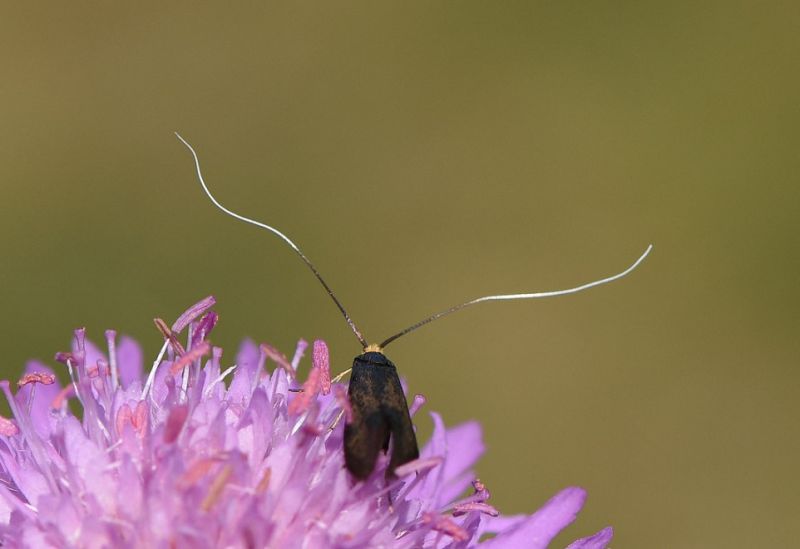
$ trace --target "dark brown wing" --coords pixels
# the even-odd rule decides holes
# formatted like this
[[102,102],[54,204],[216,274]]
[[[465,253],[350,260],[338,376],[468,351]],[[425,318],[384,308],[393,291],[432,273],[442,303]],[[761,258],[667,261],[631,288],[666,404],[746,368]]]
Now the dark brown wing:
[[346,466],[353,476],[361,480],[366,479],[374,469],[379,450],[388,448],[389,426],[381,410],[381,400],[382,387],[385,383],[385,374],[378,368],[355,361],[351,374],[348,393],[352,412],[352,421],[345,424],[344,433],[344,449]]
[[406,399],[397,372],[393,371],[389,378],[385,387],[384,396],[381,406],[383,414],[388,422],[391,434],[392,448],[392,453],[386,476],[393,475],[397,467],[418,458],[419,454],[416,438]]

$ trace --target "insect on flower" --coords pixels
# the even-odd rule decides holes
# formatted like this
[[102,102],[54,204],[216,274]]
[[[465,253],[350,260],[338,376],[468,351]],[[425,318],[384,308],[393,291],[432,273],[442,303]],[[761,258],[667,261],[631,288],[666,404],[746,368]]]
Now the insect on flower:
[[344,450],[346,467],[355,479],[364,480],[373,472],[380,451],[388,452],[391,444],[391,456],[386,472],[387,476],[393,476],[397,467],[419,458],[419,451],[408,407],[395,366],[384,353],[384,349],[395,340],[431,322],[472,305],[489,301],[532,299],[559,296],[575,293],[622,278],[634,270],[651,251],[652,245],[630,266],[622,272],[569,289],[520,294],[489,295],[467,301],[431,315],[376,344],[369,344],[332,290],[315,267],[295,243],[283,233],[270,225],[245,217],[226,208],[215,198],[204,181],[197,154],[190,144],[176,133],[177,138],[191,151],[199,181],[205,193],[215,206],[230,216],[273,233],[289,245],[312,272],[334,302],[362,347],[362,353],[355,357],[352,368],[337,376],[337,380],[350,372],[348,391],[351,410],[350,417],[345,419]]

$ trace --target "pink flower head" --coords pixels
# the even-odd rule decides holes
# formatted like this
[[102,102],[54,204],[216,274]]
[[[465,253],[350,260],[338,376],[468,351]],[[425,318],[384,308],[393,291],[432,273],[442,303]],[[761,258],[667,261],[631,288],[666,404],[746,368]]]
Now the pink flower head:
[[[364,482],[354,482],[343,464],[343,419],[349,408],[344,384],[330,382],[328,350],[323,342],[314,342],[313,365],[300,393],[291,384],[306,345],[302,340],[292,364],[274,347],[245,342],[236,357],[236,366],[222,367],[222,351],[206,341],[218,318],[208,311],[214,300],[209,297],[186,311],[172,327],[160,326],[166,342],[147,377],[143,374],[141,349],[131,340],[106,331],[107,354],[85,339],[83,330],[76,330],[71,351],[58,354],[69,375],[69,384],[62,389],[47,366],[31,362],[14,395],[8,381],[0,382],[14,418],[0,418],[0,541],[4,547],[403,547],[472,547],[486,534],[496,535],[480,544],[489,547],[544,547],[575,518],[586,497],[582,488],[565,488],[531,516],[502,517],[488,502],[489,492],[470,470],[483,451],[479,424],[471,422],[447,429],[439,415],[433,412],[434,433],[417,460],[397,468],[398,479],[385,479],[388,458],[382,455],[374,473]],[[572,544],[570,548],[597,549],[607,547],[613,532],[608,528]],[[172,340],[188,326],[185,351]],[[279,366],[267,372],[267,357]]]

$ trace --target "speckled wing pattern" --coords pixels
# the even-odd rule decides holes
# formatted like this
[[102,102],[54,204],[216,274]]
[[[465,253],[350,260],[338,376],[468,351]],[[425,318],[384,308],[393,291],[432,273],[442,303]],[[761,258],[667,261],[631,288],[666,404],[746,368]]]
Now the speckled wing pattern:
[[418,447],[405,396],[394,364],[380,352],[367,352],[355,358],[349,384],[349,397],[352,410],[352,421],[346,423],[344,433],[345,464],[355,478],[364,480],[373,472],[379,450],[388,451],[390,438],[392,442],[392,453],[386,476],[394,475],[395,468],[419,457]]

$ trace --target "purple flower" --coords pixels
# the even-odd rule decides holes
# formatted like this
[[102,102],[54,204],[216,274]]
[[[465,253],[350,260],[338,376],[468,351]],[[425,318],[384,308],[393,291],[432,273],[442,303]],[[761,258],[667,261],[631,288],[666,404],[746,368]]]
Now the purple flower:
[[[386,458],[382,455],[374,473],[365,482],[354,482],[344,466],[342,446],[343,417],[350,413],[344,384],[331,383],[328,350],[323,341],[314,341],[312,367],[302,386],[295,375],[308,344],[301,340],[291,361],[274,348],[245,341],[232,367],[222,367],[222,351],[205,340],[217,321],[211,297],[189,308],[172,326],[156,321],[166,341],[148,376],[143,376],[142,353],[135,341],[106,331],[106,353],[87,340],[83,328],[76,331],[71,351],[55,356],[69,371],[70,383],[61,388],[49,367],[31,361],[15,395],[8,380],[0,382],[14,417],[0,419],[0,539],[4,547],[447,547],[467,547],[478,544],[485,534],[497,534],[481,543],[487,547],[546,547],[556,534],[574,520],[586,497],[582,488],[565,488],[531,516],[502,517],[488,502],[489,492],[470,470],[484,450],[478,423],[470,422],[447,429],[439,415],[433,412],[434,433],[417,460],[397,468],[397,479],[385,479]],[[572,544],[570,548],[604,548],[613,534],[608,528]],[[425,403],[418,394],[411,407],[413,414]],[[185,329],[187,333],[182,345],[177,338]]]

